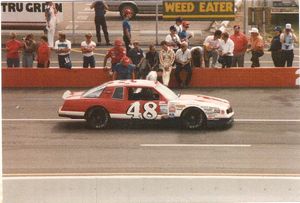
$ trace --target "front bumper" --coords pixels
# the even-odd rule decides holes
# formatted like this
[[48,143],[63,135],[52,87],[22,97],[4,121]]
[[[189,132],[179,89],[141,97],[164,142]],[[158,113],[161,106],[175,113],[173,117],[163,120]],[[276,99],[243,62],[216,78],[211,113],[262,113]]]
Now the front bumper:
[[233,116],[229,118],[221,118],[217,120],[207,120],[207,127],[223,127],[232,125],[234,121],[234,117]]
[[66,117],[76,119],[80,119],[84,118],[84,116],[85,112],[73,111],[63,111],[61,106],[58,111],[58,116],[61,117]]

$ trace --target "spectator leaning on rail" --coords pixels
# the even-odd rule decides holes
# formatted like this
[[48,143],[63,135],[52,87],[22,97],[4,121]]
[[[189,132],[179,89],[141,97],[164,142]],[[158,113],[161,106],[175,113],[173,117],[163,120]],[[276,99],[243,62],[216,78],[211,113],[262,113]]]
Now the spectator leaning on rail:
[[207,36],[204,42],[204,55],[205,67],[209,68],[210,66],[210,59],[212,56],[212,62],[211,67],[214,68],[215,68],[218,57],[218,50],[220,46],[220,40],[222,33],[222,31],[218,30],[216,30],[214,34],[214,35]]
[[294,47],[294,42],[295,44],[297,42],[297,38],[295,34],[293,32],[291,24],[286,24],[285,29],[285,30],[280,36],[280,40],[282,44],[282,64],[284,68],[286,62],[287,66],[287,67],[291,67],[293,63],[294,55],[294,51],[293,53]]
[[108,68],[106,64],[108,59],[111,58],[111,72],[112,74],[115,70],[115,67],[117,63],[119,63],[124,56],[126,56],[126,51],[122,46],[122,41],[118,39],[116,39],[114,43],[114,47],[108,50],[107,54],[105,55],[104,60],[103,67],[107,69]]
[[88,68],[90,66],[91,68],[95,68],[95,64],[94,51],[96,47],[96,43],[93,41],[92,40],[92,35],[93,34],[89,33],[85,35],[86,40],[81,43],[81,49],[83,56],[83,68]]
[[96,33],[98,45],[102,44],[101,43],[101,33],[100,31],[102,25],[102,31],[103,31],[106,43],[106,45],[111,45],[109,38],[109,35],[107,29],[107,25],[105,16],[106,12],[108,9],[108,5],[103,1],[94,1],[89,8],[94,9],[95,13],[95,21]]
[[240,26],[238,25],[234,25],[234,34],[230,36],[230,38],[234,43],[234,48],[232,62],[232,67],[244,67],[244,59],[245,53],[247,50],[248,40],[245,34],[243,34],[240,30]]
[[263,38],[261,37],[257,28],[252,28],[249,32],[251,34],[248,47],[249,47],[248,52],[251,51],[252,55],[251,60],[252,62],[251,67],[260,67],[259,58],[260,57],[264,55],[264,45]]
[[173,26],[172,26],[168,29],[170,30],[170,34],[167,35],[165,39],[165,40],[168,44],[168,46],[172,48],[175,53],[179,48],[181,44],[181,41],[179,37],[176,32],[176,28]]
[[130,46],[132,45],[131,36],[131,26],[129,22],[130,18],[132,17],[132,13],[130,9],[125,9],[124,14],[124,20],[122,24],[123,30],[123,40],[125,44],[126,49],[126,53],[128,54],[130,49],[132,48]]
[[55,43],[55,49],[58,55],[58,59],[59,65],[60,68],[64,68],[71,69],[72,67],[72,65],[70,55],[71,47],[71,43],[70,41],[66,39],[66,35],[63,33],[59,33],[59,41],[58,39]]
[[177,17],[175,20],[175,22],[174,26],[176,29],[177,34],[183,31],[181,30],[183,29],[182,26],[183,19],[181,17]]
[[160,68],[163,70],[163,78],[162,80],[164,85],[167,86],[169,85],[169,83],[171,72],[173,67],[172,67],[175,60],[175,54],[173,50],[169,47],[167,42],[166,41],[162,41],[161,44],[161,49],[159,53]]
[[[188,86],[190,82],[192,75],[192,71],[190,63],[191,61],[191,53],[186,42],[183,42],[180,49],[178,49],[175,55],[176,68],[175,71],[175,77],[179,88]],[[187,72],[187,75],[185,81],[182,81],[180,77],[180,72],[183,70]]]
[[7,67],[20,67],[20,65],[19,52],[22,47],[22,43],[18,40],[16,39],[16,35],[13,31],[11,34],[10,32],[10,38],[6,43],[6,48],[5,48],[7,52],[6,54],[7,60]]
[[225,33],[222,33],[222,38],[220,43],[219,56],[219,61],[222,65],[222,68],[230,68],[232,64],[232,60],[234,47],[234,42],[229,38],[229,34],[227,32],[223,32]]
[[37,67],[40,68],[48,68],[50,64],[50,57],[51,51],[48,45],[48,38],[46,36],[42,36],[40,39],[40,42],[38,46],[37,53]]
[[33,67],[33,62],[35,57],[34,55],[36,51],[36,43],[33,39],[33,35],[32,34],[28,34],[24,39],[23,37],[23,46],[22,63],[22,67]]
[[131,49],[127,55],[131,60],[135,66],[135,77],[139,79],[141,75],[141,66],[145,58],[144,59],[144,54],[142,50],[139,45],[139,43],[138,41],[134,41],[133,44],[133,49]]
[[203,48],[201,46],[197,46],[192,48],[191,49],[191,55],[192,59],[191,60],[191,64],[192,68],[202,68],[202,64],[204,60],[203,55]]
[[135,67],[133,64],[129,64],[131,63],[130,59],[126,56],[124,56],[121,60],[121,62],[117,64],[115,70],[113,74],[113,80],[120,80],[135,79],[135,75],[134,71]]
[[271,54],[273,62],[275,67],[281,67],[285,65],[283,64],[282,63],[282,49],[281,51],[282,45],[280,41],[280,36],[282,31],[281,27],[277,26],[276,26],[274,30],[275,34],[272,39],[269,51],[271,51]]
[[56,7],[54,3],[50,1],[46,2],[45,16],[46,20],[46,28],[48,37],[49,47],[52,48],[53,48],[54,43],[54,39],[56,27],[57,19],[56,17],[57,11]]
[[143,77],[144,79],[146,75],[147,76],[150,71],[155,71],[159,69],[159,55],[157,51],[156,50],[155,45],[151,44],[150,46],[149,44],[149,50],[146,54],[146,66],[144,70],[143,71]]

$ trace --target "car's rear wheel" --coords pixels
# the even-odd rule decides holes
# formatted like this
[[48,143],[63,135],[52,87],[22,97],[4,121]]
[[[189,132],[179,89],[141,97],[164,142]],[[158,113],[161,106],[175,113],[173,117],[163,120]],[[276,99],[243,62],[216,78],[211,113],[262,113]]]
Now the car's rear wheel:
[[203,111],[198,108],[196,108],[192,107],[194,108],[189,108],[184,111],[181,116],[181,121],[184,128],[191,129],[196,129],[203,128],[206,122],[206,117]]
[[110,121],[110,116],[106,109],[105,109],[102,107],[97,107],[88,111],[87,116],[86,114],[86,119],[88,123],[89,127],[97,129],[102,129],[107,127]]
[[137,13],[137,9],[135,5],[131,4],[125,4],[121,6],[119,10],[121,16],[123,19],[125,15],[124,14],[126,9],[130,10],[132,14],[132,18],[136,18],[135,17]]

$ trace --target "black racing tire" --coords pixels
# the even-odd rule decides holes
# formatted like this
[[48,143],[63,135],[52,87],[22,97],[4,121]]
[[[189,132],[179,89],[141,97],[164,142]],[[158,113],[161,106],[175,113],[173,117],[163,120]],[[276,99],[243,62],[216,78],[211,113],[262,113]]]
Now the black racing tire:
[[206,122],[206,116],[202,110],[198,108],[194,107],[193,107],[186,109],[181,115],[181,119],[182,127],[186,128],[187,129],[201,129],[205,126]]
[[105,108],[101,107],[96,107],[89,110],[86,115],[86,120],[90,128],[98,129],[102,129],[106,128],[109,125],[110,121],[110,116],[108,112]]
[[135,18],[137,13],[137,9],[135,5],[128,3],[127,3],[123,5],[122,4],[119,10],[120,14],[121,17],[124,18],[124,11],[127,9],[131,10],[132,14],[132,19],[133,19]]

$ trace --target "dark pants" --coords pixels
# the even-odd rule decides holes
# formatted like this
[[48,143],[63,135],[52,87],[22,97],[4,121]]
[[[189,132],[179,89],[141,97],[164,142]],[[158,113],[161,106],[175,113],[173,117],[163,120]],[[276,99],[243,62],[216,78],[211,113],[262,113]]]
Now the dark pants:
[[70,58],[69,54],[65,55],[58,55],[58,59],[59,65],[60,68],[64,68],[71,69],[72,67],[71,59]]
[[271,54],[273,62],[275,67],[282,67],[284,66],[282,57],[282,53],[281,50],[276,50],[278,51],[272,51]]
[[7,67],[20,67],[20,59],[18,58],[7,58]]
[[232,56],[223,56],[223,59],[222,68],[230,68],[232,64]]
[[[45,68],[44,65],[45,64],[39,63],[37,63],[37,68]],[[50,65],[50,61],[48,61],[47,65],[47,69]]]
[[110,43],[109,37],[108,33],[107,28],[106,20],[104,16],[102,17],[97,17],[96,15],[95,20],[96,31],[97,41],[99,43],[101,43],[101,34],[100,30],[102,25],[102,28],[107,45],[109,43]]
[[263,56],[263,52],[252,51],[252,55],[251,59],[252,63],[251,67],[260,67],[259,58],[259,57]]
[[294,57],[294,53],[293,50],[282,50],[282,64],[283,68],[285,65],[285,63],[287,63],[287,67],[292,67]]
[[182,81],[180,77],[180,72],[183,70],[187,72],[186,80],[184,81],[184,85],[187,86],[188,86],[191,80],[192,75],[192,71],[191,66],[190,64],[185,64],[187,65],[183,66],[180,64],[176,64],[175,75],[176,80],[179,87],[182,86]]
[[235,54],[232,59],[232,65],[230,66],[235,67],[244,67],[244,53],[239,53],[241,54]]
[[84,56],[83,57],[83,68],[88,68],[90,65],[91,68],[95,68],[95,60],[94,56],[88,56],[90,57]]
[[123,38],[124,44],[125,42],[126,52],[127,57],[128,55],[128,54],[131,48],[129,47],[130,43],[130,39],[126,36],[124,34]]

